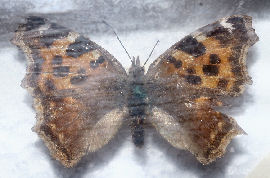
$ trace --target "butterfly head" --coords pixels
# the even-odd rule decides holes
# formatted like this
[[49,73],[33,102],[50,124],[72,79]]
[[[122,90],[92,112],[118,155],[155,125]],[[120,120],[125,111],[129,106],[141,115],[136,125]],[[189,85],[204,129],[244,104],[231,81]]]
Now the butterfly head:
[[134,77],[135,78],[140,77],[138,76],[143,76],[144,74],[144,67],[140,65],[140,61],[139,56],[137,56],[136,60],[134,56],[132,59],[132,64],[129,70],[129,75]]

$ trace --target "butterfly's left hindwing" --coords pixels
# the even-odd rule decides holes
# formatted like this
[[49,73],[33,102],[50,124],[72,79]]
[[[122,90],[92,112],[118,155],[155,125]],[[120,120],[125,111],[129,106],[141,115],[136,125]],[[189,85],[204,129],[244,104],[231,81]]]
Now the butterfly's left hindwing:
[[37,113],[37,122],[34,129],[43,140],[48,147],[52,155],[64,165],[68,167],[74,166],[86,153],[95,151],[109,142],[113,137],[119,128],[126,113],[125,102],[123,95],[127,76],[125,71],[118,61],[106,51],[93,42],[81,35],[54,23],[50,23],[45,19],[38,17],[28,17],[26,23],[20,25],[12,42],[20,47],[26,53],[28,60],[27,72],[22,84],[31,94],[34,98],[34,106]]
[[214,107],[222,105],[224,98],[234,96],[240,95],[243,91],[245,84],[250,83],[251,80],[247,73],[246,64],[246,59],[248,48],[255,43],[258,39],[251,24],[251,17],[247,16],[236,15],[221,19],[212,24],[206,26],[190,34],[178,42],[169,49],[155,61],[150,66],[146,76],[147,89],[149,94],[148,98],[152,115],[151,122],[165,139],[175,147],[188,150],[194,154],[198,160],[204,164],[208,164],[224,154],[227,146],[234,136],[245,133],[237,124],[234,119],[213,109]]

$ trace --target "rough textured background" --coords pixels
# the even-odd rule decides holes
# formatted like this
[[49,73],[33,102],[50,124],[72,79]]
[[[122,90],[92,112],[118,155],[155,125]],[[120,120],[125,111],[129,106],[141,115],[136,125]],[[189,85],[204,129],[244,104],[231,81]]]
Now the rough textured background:
[[270,7],[270,1],[266,0],[180,0],[109,0],[96,0],[92,1],[84,0],[58,0],[50,1],[28,0],[1,0],[0,17],[1,26],[0,31],[1,36],[6,36],[5,34],[13,31],[16,26],[15,22],[22,21],[24,16],[31,14],[40,14],[58,22],[75,30],[85,33],[91,33],[108,31],[109,29],[99,23],[101,20],[105,20],[109,22],[120,32],[127,32],[139,30],[153,30],[170,29],[174,27],[182,28],[187,26],[192,27],[200,26],[219,18],[234,14],[249,14],[256,18],[261,18],[266,17]]
[[[132,178],[147,177],[245,177],[270,151],[269,127],[270,123],[268,115],[270,104],[269,62],[270,30],[270,0],[206,0],[202,1],[190,0],[100,0],[93,1],[83,0],[59,0],[51,1],[29,0],[1,0],[0,15],[0,102],[0,164],[1,172],[0,177],[93,177],[97,178],[110,177],[127,177]],[[229,115],[233,116],[249,135],[237,137],[228,147],[228,151],[223,158],[208,166],[201,166],[191,154],[185,151],[180,151],[170,146],[152,130],[147,130],[146,143],[142,149],[137,149],[131,142],[129,130],[122,129],[113,141],[95,154],[90,154],[76,167],[72,169],[65,169],[56,161],[51,158],[46,148],[34,132],[30,131],[35,122],[35,114],[31,106],[32,100],[25,90],[20,87],[20,82],[25,73],[25,57],[16,47],[10,44],[9,40],[17,26],[28,14],[33,14],[43,16],[86,35],[106,49],[120,61],[126,69],[131,65],[126,55],[110,29],[102,24],[100,20],[105,20],[113,25],[131,55],[140,55],[142,62],[146,59],[154,44],[157,40],[161,41],[154,53],[148,65],[174,43],[197,28],[212,22],[219,18],[234,14],[247,14],[252,16],[255,28],[260,40],[250,51],[248,58],[249,73],[253,80],[253,85],[249,87],[242,97],[234,101],[233,107],[225,110]]]

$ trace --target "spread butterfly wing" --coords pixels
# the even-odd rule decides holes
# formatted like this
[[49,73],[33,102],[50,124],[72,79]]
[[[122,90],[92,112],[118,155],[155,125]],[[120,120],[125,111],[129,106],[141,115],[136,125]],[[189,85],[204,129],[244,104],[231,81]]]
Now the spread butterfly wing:
[[214,106],[221,106],[225,98],[240,95],[243,91],[245,84],[252,82],[247,73],[246,63],[246,59],[248,48],[255,43],[258,39],[251,24],[251,17],[245,16],[237,15],[221,19],[214,23],[199,29],[178,42],[169,49],[155,61],[151,65],[146,75],[147,86],[149,93],[149,102],[151,106],[152,117],[150,120],[164,138],[175,147],[188,150],[194,154],[198,160],[204,164],[208,164],[224,154],[227,146],[233,137],[244,132],[237,124],[234,119],[213,109]]
[[31,94],[34,98],[34,106],[37,113],[37,122],[34,129],[43,140],[49,149],[52,155],[64,165],[70,167],[76,164],[85,153],[95,151],[109,142],[118,130],[126,113],[125,102],[123,98],[124,89],[124,85],[127,75],[124,69],[116,59],[98,45],[81,35],[54,23],[50,23],[45,19],[38,17],[29,17],[25,24],[20,25],[12,42],[21,48],[27,56],[28,60],[27,72],[22,84]]

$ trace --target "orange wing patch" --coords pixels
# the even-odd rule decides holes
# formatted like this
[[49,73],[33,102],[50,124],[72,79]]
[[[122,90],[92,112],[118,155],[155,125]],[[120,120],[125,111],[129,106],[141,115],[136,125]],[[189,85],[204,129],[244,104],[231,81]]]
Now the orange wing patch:
[[[55,41],[51,46],[42,48],[40,50],[40,54],[44,61],[42,67],[41,75],[39,81],[43,81],[40,83],[40,87],[43,92],[50,90],[53,84],[54,89],[58,90],[69,89],[74,89],[78,87],[75,85],[87,79],[89,75],[96,75],[97,73],[101,73],[100,68],[107,68],[108,62],[98,49],[94,49],[75,58],[68,55],[66,51],[71,44],[75,42],[76,34],[72,33],[66,38],[60,39]],[[74,63],[74,59],[80,62],[78,63]],[[48,87],[48,81],[50,81],[50,85]]]
[[[259,40],[256,35],[250,35],[255,33],[251,25],[251,18],[247,16],[233,16],[227,19],[226,18],[204,27],[194,32],[175,44],[158,59],[151,67],[157,68],[158,64],[155,63],[160,62],[159,74],[155,74],[155,76],[159,75],[162,77],[168,77],[174,74],[178,74],[185,82],[190,87],[197,89],[209,89],[212,91],[216,91],[222,94],[238,95],[243,91],[245,83],[251,83],[251,79],[248,75],[246,67],[246,56],[249,47]],[[181,80],[180,84],[184,85]]]
[[[206,50],[204,55],[197,57],[192,56],[180,50],[173,51],[172,55],[176,60],[182,62],[182,66],[179,70],[175,66],[171,65],[178,74],[179,75],[184,77],[191,76],[197,76],[201,78],[196,79],[195,77],[193,81],[196,85],[200,85],[200,87],[211,88],[211,89],[220,88],[229,91],[232,87],[235,80],[232,71],[232,67],[229,58],[231,56],[232,52],[230,48],[223,48],[219,41],[214,38],[206,38],[202,43],[205,47]],[[173,71],[171,67],[170,70]],[[191,83],[193,82],[188,82]]]

